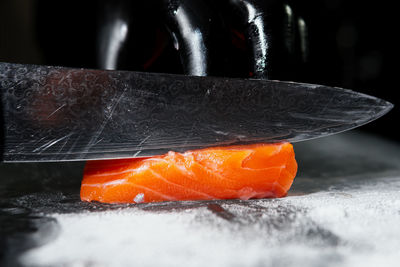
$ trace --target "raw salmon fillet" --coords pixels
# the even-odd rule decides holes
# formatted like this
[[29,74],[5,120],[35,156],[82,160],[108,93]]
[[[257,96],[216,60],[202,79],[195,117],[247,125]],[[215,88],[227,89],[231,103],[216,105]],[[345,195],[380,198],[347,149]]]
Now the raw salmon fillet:
[[264,144],[224,147],[217,147],[190,151],[183,153],[170,152],[164,155],[147,158],[112,160],[90,161],[85,166],[80,195],[82,201],[96,201],[110,203],[133,203],[184,200],[195,200],[228,199],[239,198],[245,200],[252,198],[284,197],[291,186],[297,171],[297,165],[294,154],[293,146],[289,143],[280,144]]

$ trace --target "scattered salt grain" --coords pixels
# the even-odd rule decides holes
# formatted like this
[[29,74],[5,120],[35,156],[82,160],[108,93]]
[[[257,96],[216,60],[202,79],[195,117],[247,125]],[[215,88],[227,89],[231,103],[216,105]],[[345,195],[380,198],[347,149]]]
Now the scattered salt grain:
[[140,203],[144,202],[144,193],[140,193],[136,195],[133,201],[136,203]]

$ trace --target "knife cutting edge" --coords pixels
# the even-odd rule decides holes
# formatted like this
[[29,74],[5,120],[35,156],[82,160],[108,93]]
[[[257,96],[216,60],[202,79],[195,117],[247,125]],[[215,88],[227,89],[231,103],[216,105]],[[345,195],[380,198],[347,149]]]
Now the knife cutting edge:
[[186,150],[214,146],[268,142],[296,142],[330,135],[352,129],[381,117],[393,107],[391,103],[375,97],[345,89],[311,84],[266,80],[201,77],[155,73],[78,69],[61,67],[0,63],[0,87],[2,111],[2,161],[7,162],[88,160],[154,156],[171,150],[180,152]]

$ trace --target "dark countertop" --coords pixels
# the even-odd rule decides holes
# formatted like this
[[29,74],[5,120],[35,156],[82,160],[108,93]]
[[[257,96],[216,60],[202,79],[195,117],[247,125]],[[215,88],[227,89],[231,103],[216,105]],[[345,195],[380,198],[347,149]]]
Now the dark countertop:
[[243,201],[238,200],[183,202],[173,202],[133,205],[111,205],[79,202],[79,190],[83,163],[0,164],[0,262],[6,266],[22,265],[31,266],[242,266],[398,266],[400,262],[400,177],[400,145],[355,131],[347,133],[295,144],[296,157],[300,169],[289,194],[286,198]]

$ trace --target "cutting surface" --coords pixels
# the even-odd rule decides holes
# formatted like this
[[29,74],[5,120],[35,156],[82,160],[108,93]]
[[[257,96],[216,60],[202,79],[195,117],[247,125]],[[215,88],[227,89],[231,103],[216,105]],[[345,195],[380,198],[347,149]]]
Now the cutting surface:
[[354,131],[353,132],[295,144],[296,157],[299,164],[299,173],[287,198],[243,201],[237,200],[190,202],[173,202],[133,205],[107,205],[95,203],[83,203],[79,201],[79,187],[83,163],[68,163],[0,165],[0,209],[2,262],[8,266],[17,263],[28,266],[206,266],[382,266],[397,266],[400,261],[400,230],[398,226],[400,219],[400,145]]

